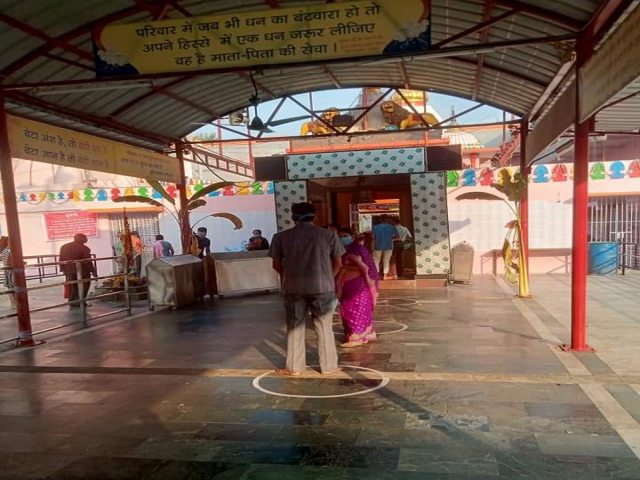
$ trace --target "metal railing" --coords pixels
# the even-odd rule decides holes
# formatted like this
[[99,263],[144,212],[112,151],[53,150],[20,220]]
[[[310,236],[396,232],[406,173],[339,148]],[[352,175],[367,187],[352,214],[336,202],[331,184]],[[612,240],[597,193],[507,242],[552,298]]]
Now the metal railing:
[[627,269],[632,269],[636,270],[640,269],[640,244],[620,242],[619,244],[619,255],[618,264],[621,270],[621,274],[625,275]]
[[[32,331],[33,336],[76,325],[88,326],[91,321],[121,313],[126,312],[127,316],[131,316],[131,293],[128,275],[117,273],[101,276],[97,275],[97,262],[119,260],[126,263],[126,256],[96,258],[94,257],[90,260],[75,260],[60,262],[41,262],[34,264],[25,264],[25,277],[33,279],[47,278],[36,275],[26,275],[27,271],[33,269],[49,269],[53,268],[57,270],[66,265],[72,265],[67,274],[49,275],[54,276],[65,275],[65,281],[32,286],[26,288],[27,294],[50,288],[69,288],[72,292],[77,289],[77,299],[30,309],[30,313],[40,312],[66,306],[79,309],[80,316],[78,320],[38,330]],[[87,312],[87,300],[104,299],[124,295],[125,302],[124,307],[93,316],[89,316]],[[109,279],[119,278],[123,279],[122,288],[89,297],[85,297],[89,289],[90,282]],[[93,275],[87,276],[86,265],[88,261],[94,264]],[[16,341],[20,338],[16,336],[9,338],[0,338],[0,344]],[[0,319],[5,319],[18,317],[16,312],[0,315]],[[2,291],[0,295],[14,295],[15,290],[10,289]],[[3,277],[5,272],[13,269],[10,267],[2,267]]]
[[[48,255],[35,255],[22,257],[27,264],[24,268],[28,267],[35,272],[25,276],[27,281],[37,279],[39,283],[43,283],[43,280],[47,278],[52,278],[65,275],[60,270],[60,264],[58,260],[59,256],[58,254],[50,254]],[[98,267],[95,263],[96,255],[91,253],[91,257],[94,261],[94,267]],[[31,263],[35,259],[35,264]]]

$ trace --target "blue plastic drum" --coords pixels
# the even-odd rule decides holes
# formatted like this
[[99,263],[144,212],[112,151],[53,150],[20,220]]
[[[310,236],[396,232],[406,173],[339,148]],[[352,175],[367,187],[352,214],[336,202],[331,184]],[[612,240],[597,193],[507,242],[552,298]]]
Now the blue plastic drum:
[[618,244],[614,242],[594,242],[589,243],[588,256],[588,273],[591,274],[602,275],[615,274],[617,269],[618,255]]

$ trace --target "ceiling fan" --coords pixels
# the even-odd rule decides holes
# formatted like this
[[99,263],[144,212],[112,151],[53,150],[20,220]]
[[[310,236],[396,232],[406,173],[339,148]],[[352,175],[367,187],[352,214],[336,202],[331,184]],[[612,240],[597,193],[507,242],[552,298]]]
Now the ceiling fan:
[[[229,123],[234,126],[247,125],[250,130],[262,131],[266,133],[272,132],[270,128],[302,120],[309,119],[311,115],[309,114],[292,117],[264,122],[258,116],[254,115],[250,122],[247,110],[240,110],[229,114]],[[212,122],[197,122],[198,125],[216,125]],[[321,111],[315,112],[313,113],[321,113]]]
[[[261,100],[258,94],[257,84],[256,83],[252,72],[248,72],[254,89],[254,94],[249,99],[249,104],[254,107],[254,115],[249,124],[247,129],[264,133],[271,133],[274,131],[269,127],[274,127],[297,121],[304,120],[310,117],[310,114],[269,121],[266,123],[259,117],[257,107]],[[322,111],[315,111],[312,113],[322,113]]]
[[261,100],[258,94],[257,84],[256,83],[252,72],[250,70],[249,74],[253,88],[254,88],[254,93],[249,99],[249,104],[254,107],[254,115],[247,127],[249,130],[258,131],[264,133],[272,133],[273,131],[262,120],[259,116],[257,107]]
[[[262,120],[255,116],[249,126],[249,129],[254,130],[261,130],[258,128],[253,128],[252,124],[255,122],[267,129],[270,129],[270,127],[274,127],[301,120],[307,119],[311,116],[307,114],[308,115],[301,116],[291,117],[283,119],[275,120],[265,123],[262,122]],[[267,133],[273,130],[263,130]]]

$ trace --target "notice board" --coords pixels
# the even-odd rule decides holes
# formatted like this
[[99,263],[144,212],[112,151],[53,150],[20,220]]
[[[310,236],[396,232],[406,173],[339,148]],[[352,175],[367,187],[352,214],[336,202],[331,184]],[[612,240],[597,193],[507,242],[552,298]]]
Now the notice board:
[[89,237],[98,237],[98,221],[96,213],[77,210],[78,211],[54,212],[43,213],[46,230],[47,240],[55,240],[72,239],[76,233],[82,233]]

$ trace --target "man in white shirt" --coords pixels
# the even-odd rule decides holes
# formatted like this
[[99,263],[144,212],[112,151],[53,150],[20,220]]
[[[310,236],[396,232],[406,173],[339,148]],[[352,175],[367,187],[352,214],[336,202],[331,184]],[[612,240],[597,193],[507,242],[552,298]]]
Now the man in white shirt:
[[397,274],[399,278],[403,275],[404,269],[403,257],[405,249],[405,242],[412,237],[411,233],[408,228],[400,224],[398,217],[395,217],[392,222],[395,227],[397,232],[397,236],[394,240],[394,254]]

